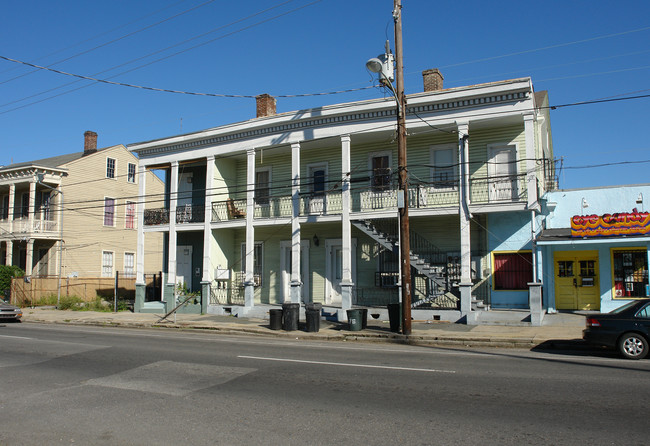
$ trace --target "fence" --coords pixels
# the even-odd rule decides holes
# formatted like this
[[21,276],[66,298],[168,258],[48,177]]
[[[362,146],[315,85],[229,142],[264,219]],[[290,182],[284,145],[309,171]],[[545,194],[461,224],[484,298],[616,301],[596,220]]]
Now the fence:
[[[53,296],[58,296],[58,277],[48,276],[32,276],[27,280],[23,278],[13,278],[11,285],[11,303],[20,306],[29,306],[38,305],[47,301]],[[101,278],[93,277],[85,278],[71,277],[61,279],[61,298],[73,296],[87,302],[94,301],[98,296],[112,302],[114,298],[116,281],[114,277]],[[120,274],[118,283],[117,294],[119,300],[135,300],[135,277],[125,277]]]

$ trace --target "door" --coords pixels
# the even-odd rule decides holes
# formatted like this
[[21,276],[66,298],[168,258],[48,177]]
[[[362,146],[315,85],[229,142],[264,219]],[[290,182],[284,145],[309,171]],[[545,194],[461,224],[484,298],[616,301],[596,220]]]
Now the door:
[[596,251],[571,251],[569,252],[558,252],[554,254],[555,272],[555,302],[557,310],[600,310],[600,298],[598,268],[598,255]]
[[49,270],[49,257],[48,255],[49,249],[40,248],[38,249],[37,268],[37,276],[48,276]]
[[515,147],[511,146],[500,146],[489,148],[488,175],[488,183],[489,201],[513,201],[517,196],[517,184],[516,177],[517,171],[515,151]]
[[192,291],[192,245],[177,245],[176,262],[176,283],[181,286],[186,285],[188,291]]
[[326,178],[326,166],[315,166],[310,168],[310,172],[309,173],[311,181],[311,193],[309,201],[309,214],[326,214],[325,190]]
[[330,272],[329,283],[330,283],[328,299],[325,300],[331,305],[340,306],[342,301],[341,299],[342,265],[342,245],[332,245],[329,256],[330,268]]

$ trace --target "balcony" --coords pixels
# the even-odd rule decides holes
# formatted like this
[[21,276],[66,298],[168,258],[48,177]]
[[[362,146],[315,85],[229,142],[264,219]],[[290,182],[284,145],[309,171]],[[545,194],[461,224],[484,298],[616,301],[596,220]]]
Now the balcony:
[[17,219],[13,220],[13,225],[11,219],[4,219],[0,220],[0,231],[3,234],[19,233],[24,234],[58,234],[59,228],[57,220],[41,219],[35,219],[31,222],[27,217],[22,217]]

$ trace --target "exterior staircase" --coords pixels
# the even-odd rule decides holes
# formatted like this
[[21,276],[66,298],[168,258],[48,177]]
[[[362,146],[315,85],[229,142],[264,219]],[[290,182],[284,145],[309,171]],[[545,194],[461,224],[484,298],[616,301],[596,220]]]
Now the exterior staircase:
[[[446,255],[436,247],[417,233],[411,232],[410,238],[411,244],[410,259],[411,267],[428,280],[429,284],[427,296],[412,303],[412,308],[432,306],[439,306],[450,307],[450,304],[457,307],[459,303],[458,296],[451,293],[452,284],[447,273]],[[399,243],[397,237],[386,232],[377,227],[373,222],[366,220],[354,220],[350,223],[388,250],[397,253],[399,248]],[[417,254],[425,251],[427,254]],[[444,302],[441,306],[440,300]]]

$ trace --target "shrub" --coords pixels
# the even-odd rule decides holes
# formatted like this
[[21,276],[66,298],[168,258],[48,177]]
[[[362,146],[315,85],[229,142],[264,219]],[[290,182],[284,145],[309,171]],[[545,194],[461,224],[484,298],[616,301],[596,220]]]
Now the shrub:
[[8,299],[11,287],[11,282],[12,278],[23,277],[25,274],[23,270],[17,266],[9,265],[0,265],[0,293],[2,293],[1,297]]

